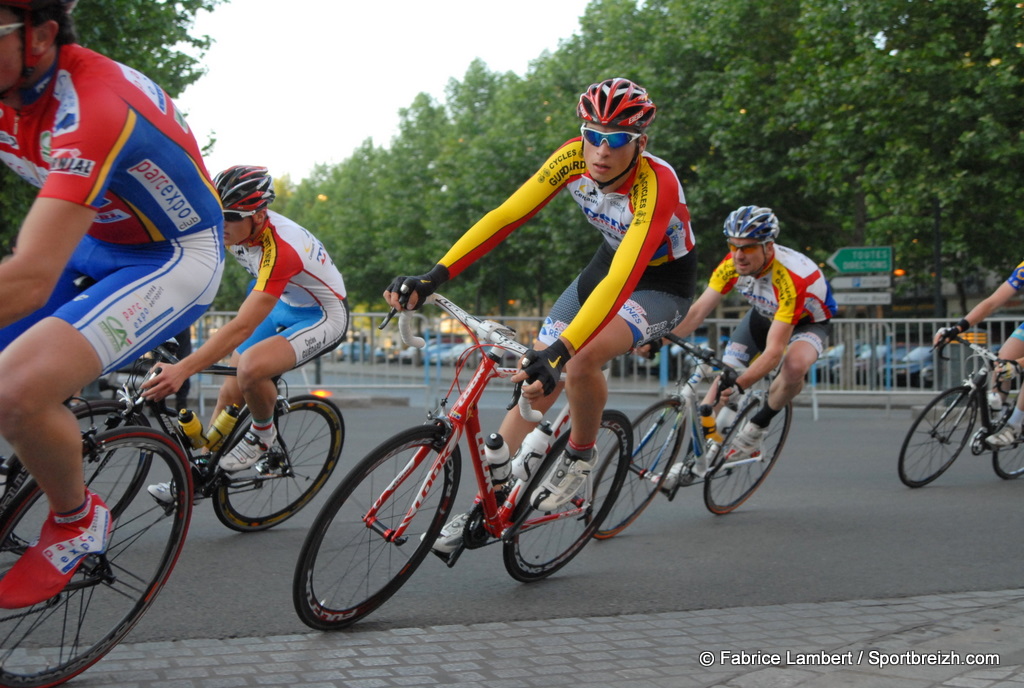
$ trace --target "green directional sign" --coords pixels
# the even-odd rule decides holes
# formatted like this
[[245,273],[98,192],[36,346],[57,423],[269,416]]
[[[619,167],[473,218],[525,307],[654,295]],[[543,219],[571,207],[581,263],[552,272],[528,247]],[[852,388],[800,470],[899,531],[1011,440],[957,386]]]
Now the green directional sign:
[[881,247],[848,247],[840,248],[827,259],[827,263],[837,271],[841,273],[858,273],[891,272],[893,268],[892,249],[891,245]]

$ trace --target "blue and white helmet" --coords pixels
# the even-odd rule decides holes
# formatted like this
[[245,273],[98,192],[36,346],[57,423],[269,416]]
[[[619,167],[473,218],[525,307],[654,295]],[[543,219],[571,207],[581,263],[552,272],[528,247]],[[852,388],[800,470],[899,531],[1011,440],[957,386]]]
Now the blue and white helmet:
[[780,231],[778,221],[771,209],[751,205],[741,207],[731,213],[724,222],[723,234],[728,238],[754,239],[761,243],[774,242]]

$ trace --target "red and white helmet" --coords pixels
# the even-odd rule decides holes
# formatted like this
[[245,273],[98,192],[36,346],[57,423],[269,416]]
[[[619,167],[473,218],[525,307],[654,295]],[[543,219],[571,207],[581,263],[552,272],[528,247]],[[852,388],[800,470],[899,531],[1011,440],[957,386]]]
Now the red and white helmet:
[[577,108],[577,115],[582,120],[604,125],[644,130],[653,120],[657,109],[645,89],[625,78],[612,78],[591,85],[581,94]]

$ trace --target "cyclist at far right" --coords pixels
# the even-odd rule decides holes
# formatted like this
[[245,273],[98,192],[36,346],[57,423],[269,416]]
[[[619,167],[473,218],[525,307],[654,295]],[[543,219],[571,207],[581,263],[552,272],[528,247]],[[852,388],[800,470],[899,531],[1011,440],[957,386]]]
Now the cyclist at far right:
[[[1024,287],[1024,261],[1013,270],[1007,281],[1003,283],[989,296],[978,304],[963,318],[953,325],[937,330],[932,343],[937,346],[946,344],[954,337],[979,324],[995,311],[1004,305]],[[994,372],[992,389],[989,396],[990,407],[1001,408],[1024,355],[1024,324],[1022,322],[1001,346],[998,355],[1001,360]],[[1024,395],[1018,395],[1017,403],[1005,426],[985,439],[991,448],[1001,448],[1013,445],[1021,435],[1024,422]]]
[[[837,308],[830,285],[815,263],[803,254],[776,243],[780,230],[778,220],[770,208],[749,205],[738,208],[726,218],[723,231],[730,251],[712,273],[708,287],[693,304],[685,318],[672,332],[681,338],[692,334],[717,307],[727,293],[735,289],[753,306],[733,332],[722,360],[737,371],[738,376],[729,389],[722,389],[721,400],[726,403],[737,390],[741,394],[753,384],[772,373],[781,361],[782,365],[770,388],[767,401],[733,437],[727,460],[759,456],[768,423],[801,391],[806,375],[824,349]],[[684,473],[684,462],[677,462],[664,481],[663,489],[673,489]],[[704,403],[713,403],[722,381],[721,377],[712,383]],[[708,467],[694,467],[684,475],[688,479],[701,478]],[[723,408],[717,420],[720,428],[728,426],[727,409]]]

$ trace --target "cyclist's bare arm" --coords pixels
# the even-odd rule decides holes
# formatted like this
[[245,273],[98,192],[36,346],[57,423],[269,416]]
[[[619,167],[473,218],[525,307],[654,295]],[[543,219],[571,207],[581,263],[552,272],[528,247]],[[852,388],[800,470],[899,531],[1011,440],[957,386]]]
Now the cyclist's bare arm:
[[33,312],[45,304],[77,245],[90,228],[96,215],[95,209],[57,198],[37,198],[33,203],[19,231],[14,254],[0,265],[0,284],[4,285],[5,296],[0,302],[0,327],[4,327]]
[[723,299],[723,294],[714,289],[709,287],[691,305],[685,317],[672,331],[675,336],[684,338],[690,335],[699,328],[706,318],[716,309]]
[[176,392],[186,379],[201,372],[233,352],[238,345],[245,341],[270,313],[278,301],[277,297],[265,292],[253,291],[246,298],[235,317],[216,332],[194,352],[176,364],[159,363],[159,373],[143,382],[143,395],[146,399],[156,401]]

